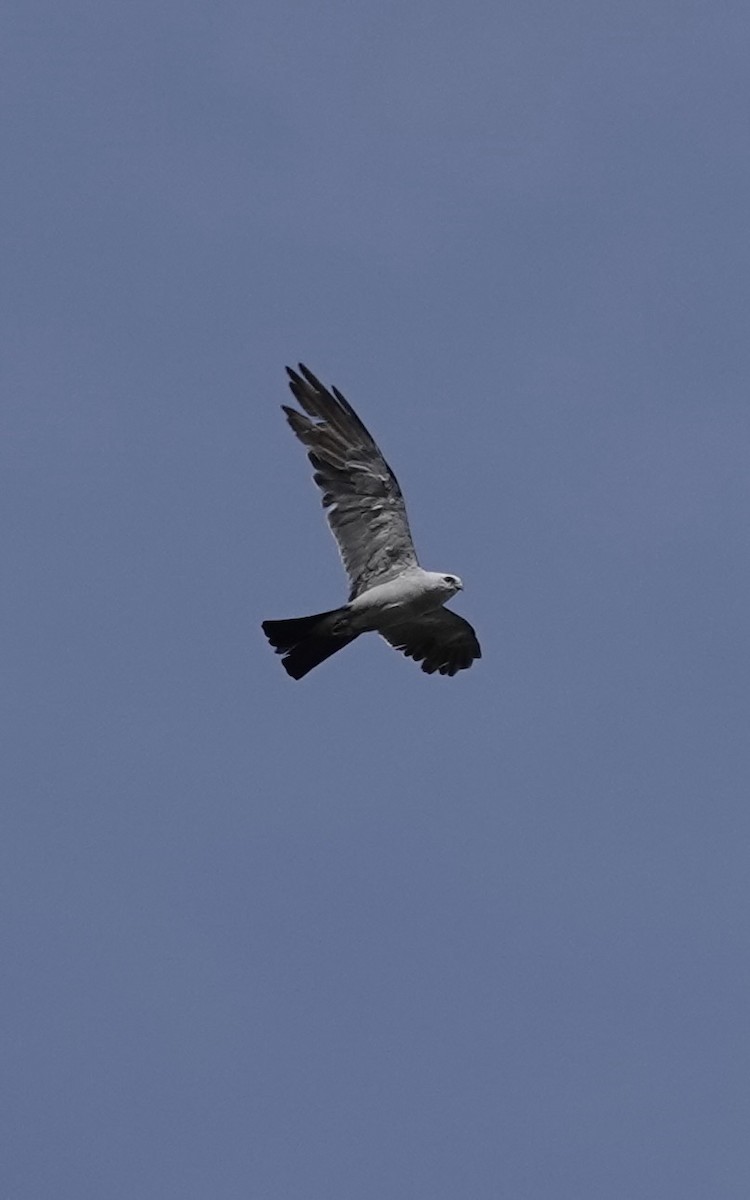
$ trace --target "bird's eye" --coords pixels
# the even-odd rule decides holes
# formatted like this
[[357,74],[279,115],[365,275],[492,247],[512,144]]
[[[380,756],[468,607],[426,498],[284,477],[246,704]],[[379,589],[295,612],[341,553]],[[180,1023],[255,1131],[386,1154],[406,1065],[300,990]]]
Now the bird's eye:
[[447,575],[443,577],[443,581],[447,584],[451,586],[455,584],[455,578],[451,576]]

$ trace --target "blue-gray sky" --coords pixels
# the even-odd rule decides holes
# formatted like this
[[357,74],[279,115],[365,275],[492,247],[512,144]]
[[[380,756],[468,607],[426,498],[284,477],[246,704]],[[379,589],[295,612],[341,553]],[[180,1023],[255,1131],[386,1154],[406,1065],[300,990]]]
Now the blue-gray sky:
[[[750,1192],[748,588],[750,21],[747,5],[679,2],[279,3],[8,1],[3,17],[4,213],[1,462],[5,498],[3,699],[1,1196],[14,1200],[743,1200]],[[260,620],[335,606],[347,588],[303,455],[283,422],[284,364],[300,359],[345,391],[379,440],[403,486],[423,565],[463,575],[460,605],[483,640],[484,660],[455,679],[429,678],[374,637],[361,640],[298,685],[287,678],[260,633]]]

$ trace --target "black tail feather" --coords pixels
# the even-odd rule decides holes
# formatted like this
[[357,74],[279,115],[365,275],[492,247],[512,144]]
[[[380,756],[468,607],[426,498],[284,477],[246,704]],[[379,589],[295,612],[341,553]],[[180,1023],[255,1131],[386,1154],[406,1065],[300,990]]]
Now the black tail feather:
[[282,665],[290,676],[295,679],[300,679],[315,667],[353,641],[356,635],[352,636],[332,636],[314,636],[307,639],[286,653],[282,661]]
[[306,617],[263,621],[262,626],[263,630],[271,644],[278,653],[287,652],[312,635],[316,629],[328,618],[334,617],[338,610],[331,611],[311,615]]
[[295,679],[300,679],[315,667],[354,640],[357,635],[329,633],[332,623],[330,619],[335,617],[343,610],[333,610],[329,612],[315,614],[307,617],[266,621],[262,623],[263,630],[276,652],[283,655],[282,664],[289,675]]

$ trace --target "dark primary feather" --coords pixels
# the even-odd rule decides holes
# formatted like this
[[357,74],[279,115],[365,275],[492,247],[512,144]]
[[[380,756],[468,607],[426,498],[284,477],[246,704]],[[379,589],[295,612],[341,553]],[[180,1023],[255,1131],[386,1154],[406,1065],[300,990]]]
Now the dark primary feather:
[[460,670],[469,668],[474,660],[481,658],[481,650],[473,628],[465,619],[449,609],[442,607],[431,612],[406,620],[402,623],[380,631],[382,635],[393,647],[422,664],[422,670],[430,674],[438,671],[444,675],[454,675]]
[[375,585],[396,577],[409,567],[418,565],[399,484],[371,435],[343,394],[334,387],[329,391],[303,364],[299,364],[299,373],[287,367],[290,389],[304,412],[283,405],[290,427],[307,448],[316,483],[323,493],[323,504],[351,583],[350,600]]

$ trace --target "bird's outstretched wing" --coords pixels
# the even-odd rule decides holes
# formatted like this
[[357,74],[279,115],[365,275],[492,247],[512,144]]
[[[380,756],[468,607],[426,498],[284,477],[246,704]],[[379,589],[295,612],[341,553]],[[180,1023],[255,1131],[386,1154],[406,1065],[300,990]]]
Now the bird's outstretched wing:
[[438,671],[442,674],[453,676],[460,670],[469,668],[474,660],[481,658],[481,650],[473,628],[466,620],[451,610],[442,607],[425,614],[409,618],[399,625],[389,627],[380,631],[382,635],[393,647],[422,664],[422,670],[430,674]]
[[283,405],[290,427],[308,450],[315,481],[323,493],[322,503],[351,583],[350,600],[374,585],[395,578],[410,567],[418,565],[400,487],[373,438],[343,395],[334,386],[329,392],[303,364],[299,364],[299,373],[287,367],[292,392],[305,414]]

